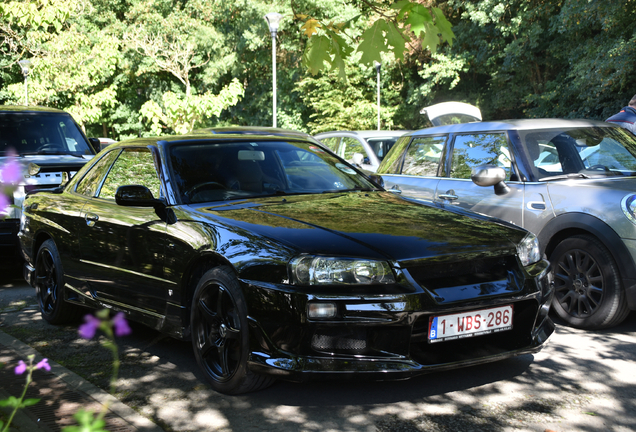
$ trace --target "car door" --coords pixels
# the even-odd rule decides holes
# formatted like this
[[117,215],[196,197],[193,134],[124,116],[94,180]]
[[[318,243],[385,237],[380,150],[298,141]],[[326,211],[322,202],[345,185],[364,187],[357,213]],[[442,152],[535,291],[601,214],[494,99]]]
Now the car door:
[[[502,132],[481,132],[477,133],[458,134],[454,136],[452,149],[448,154],[444,167],[445,175],[440,179],[435,195],[435,201],[446,205],[459,207],[469,210],[500,218],[519,226],[524,226],[524,182],[517,181],[518,177],[506,133]],[[474,167],[487,164],[495,165],[503,168],[506,172],[506,183],[510,189],[507,193],[500,195],[495,194],[493,187],[482,187],[475,184],[471,179],[471,172]]]
[[346,136],[342,138],[339,149],[339,155],[348,162],[352,164],[354,163],[354,154],[360,154],[363,158],[363,163],[360,165],[362,169],[374,172],[377,170],[379,163],[375,155],[370,155],[372,151],[369,146],[368,150],[358,138]]
[[168,290],[174,286],[164,278],[163,269],[166,223],[160,219],[153,208],[120,206],[115,201],[115,194],[118,186],[135,184],[147,186],[156,198],[160,196],[160,184],[154,165],[153,157],[147,148],[125,148],[116,159],[94,197],[85,204],[81,214],[85,221],[80,237],[80,256],[92,294],[99,299],[131,309],[141,310],[145,313],[159,313],[165,309],[165,301]]
[[[448,135],[414,137],[405,150],[403,160],[397,161],[393,164],[389,164],[388,172],[381,174],[386,188],[400,193],[409,197],[434,201],[439,179],[440,164]],[[409,138],[401,138],[396,145],[395,151],[399,151],[399,147],[404,144],[402,140]]]

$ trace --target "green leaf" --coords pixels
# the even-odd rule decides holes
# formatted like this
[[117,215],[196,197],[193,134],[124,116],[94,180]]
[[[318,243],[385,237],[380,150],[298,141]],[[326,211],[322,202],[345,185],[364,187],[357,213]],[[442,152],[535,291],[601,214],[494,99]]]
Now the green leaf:
[[443,13],[439,8],[434,7],[433,12],[435,16],[435,24],[443,40],[447,41],[451,46],[453,40],[455,36],[452,30],[452,27],[450,23],[446,18]]
[[389,27],[387,23],[384,19],[379,19],[368,29],[362,34],[360,43],[357,50],[362,53],[360,61],[364,64],[370,65],[374,61],[381,62],[380,52],[387,52],[389,49],[387,45],[386,39],[384,34],[389,32]]
[[327,36],[314,34],[309,40],[303,56],[303,65],[310,71],[312,75],[315,75],[325,67],[325,62],[332,64],[331,63],[331,57],[329,53],[331,50],[331,41]]
[[0,407],[11,407],[15,408],[19,407],[19,399],[13,396],[9,396],[7,399],[1,400],[0,401]]
[[432,23],[425,23],[425,31],[424,36],[422,40],[422,45],[429,48],[432,53],[436,53],[437,47],[440,41],[438,34],[437,29]]
[[405,44],[406,44],[406,40],[402,32],[396,27],[394,23],[389,23],[387,34],[386,36],[389,45],[393,47],[395,57],[399,59],[404,57],[404,53],[407,50]]
[[40,400],[39,398],[30,398],[24,400],[21,405],[20,408],[22,408],[30,406],[37,404]]

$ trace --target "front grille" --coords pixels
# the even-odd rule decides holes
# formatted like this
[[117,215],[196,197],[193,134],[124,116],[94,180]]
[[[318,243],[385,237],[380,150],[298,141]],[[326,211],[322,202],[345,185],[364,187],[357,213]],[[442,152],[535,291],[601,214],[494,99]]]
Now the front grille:
[[456,262],[437,262],[420,266],[408,267],[408,271],[418,284],[430,290],[434,290],[439,288],[470,285],[474,285],[508,279],[509,273],[518,269],[518,264],[515,256],[505,256],[501,257],[493,257],[469,260],[464,260]]
[[314,350],[325,352],[357,351],[361,352],[367,349],[366,332],[364,329],[320,329],[313,335],[311,343]]

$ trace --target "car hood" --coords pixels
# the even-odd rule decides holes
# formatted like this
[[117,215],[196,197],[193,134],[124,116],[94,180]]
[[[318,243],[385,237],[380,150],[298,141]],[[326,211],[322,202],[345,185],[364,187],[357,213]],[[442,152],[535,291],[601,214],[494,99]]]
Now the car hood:
[[457,210],[447,211],[435,206],[402,198],[389,192],[352,193],[291,196],[283,198],[271,198],[203,206],[197,208],[198,217],[214,219],[214,223],[222,223],[284,244],[300,252],[315,254],[364,257],[402,262],[430,258],[466,259],[470,257],[508,255],[516,253],[516,244],[526,235],[526,231],[494,219]]

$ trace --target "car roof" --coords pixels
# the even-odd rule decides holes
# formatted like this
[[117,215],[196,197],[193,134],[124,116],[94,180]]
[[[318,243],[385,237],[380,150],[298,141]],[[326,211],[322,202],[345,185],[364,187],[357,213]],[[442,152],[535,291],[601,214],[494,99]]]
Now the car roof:
[[330,136],[356,136],[364,138],[382,137],[393,136],[399,136],[410,132],[410,130],[360,130],[356,131],[332,131],[320,133],[313,136],[317,138],[322,138]]
[[65,111],[54,108],[45,107],[39,106],[33,106],[11,105],[0,105],[0,113],[7,112],[16,113],[14,112],[31,113],[53,113],[64,114],[71,115]]
[[[245,134],[235,133],[237,134],[225,133],[221,134],[215,133],[204,133],[200,131],[186,135],[175,135],[135,138],[128,140],[121,141],[111,145],[113,148],[128,147],[151,146],[159,147],[175,143],[184,143],[207,142],[225,143],[248,142],[256,139],[264,141],[280,141],[280,135],[262,134],[254,134],[256,133]],[[299,135],[297,136],[285,136],[286,139],[297,141],[309,142],[315,144],[312,138]]]
[[433,127],[411,132],[410,135],[426,135],[450,133],[490,131],[524,130],[543,129],[551,129],[581,127],[616,127],[616,126],[602,121],[585,119],[567,119],[543,118],[541,119],[517,119],[494,121],[465,123]]

